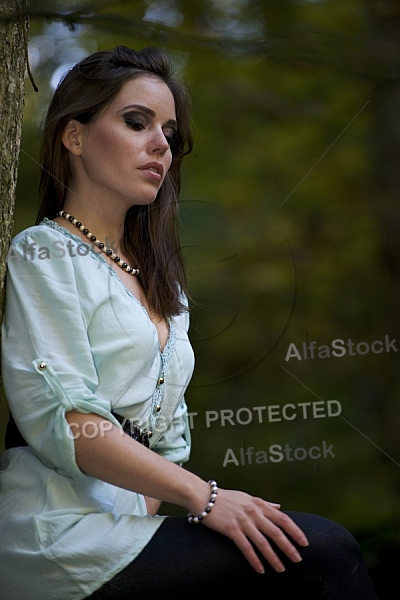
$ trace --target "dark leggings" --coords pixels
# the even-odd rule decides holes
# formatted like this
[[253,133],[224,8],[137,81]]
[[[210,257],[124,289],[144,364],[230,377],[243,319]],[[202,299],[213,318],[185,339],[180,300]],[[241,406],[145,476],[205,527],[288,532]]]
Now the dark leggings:
[[266,573],[261,575],[255,572],[230,539],[202,525],[190,525],[184,516],[168,517],[139,556],[113,578],[90,596],[90,600],[132,600],[136,598],[171,600],[179,598],[179,594],[186,592],[204,593],[208,597],[215,597],[216,592],[251,595],[255,588],[264,592],[263,597],[271,600],[301,597],[311,600],[377,600],[376,596],[364,562],[357,544],[352,535],[343,527],[330,520],[307,513],[289,512],[290,517],[305,531],[311,545],[300,550],[303,560],[296,564],[282,557],[286,567],[286,572],[277,573],[266,563]]

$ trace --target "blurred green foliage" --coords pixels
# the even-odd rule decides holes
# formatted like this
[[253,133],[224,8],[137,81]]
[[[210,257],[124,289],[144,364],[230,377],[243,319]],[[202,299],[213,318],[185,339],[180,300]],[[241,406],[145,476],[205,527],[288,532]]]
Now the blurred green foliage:
[[[122,2],[31,2],[30,61],[39,92],[35,94],[28,80],[15,229],[19,231],[34,222],[37,207],[38,159],[38,126],[53,85],[63,70],[88,53],[122,44],[137,48],[159,44],[172,54],[192,93],[195,146],[184,167],[182,198],[182,236],[193,299],[191,336],[196,353],[196,370],[186,397],[193,415],[193,452],[189,467],[206,478],[215,477],[221,485],[242,488],[283,504],[284,508],[316,512],[337,520],[360,534],[371,567],[375,566],[380,547],[399,548],[399,376],[400,327],[397,297],[400,283],[398,215],[400,119],[394,98],[399,97],[400,12],[396,3],[353,0],[290,1],[230,0],[134,0]],[[306,448],[323,444],[333,445],[334,457],[239,465],[223,463],[229,448],[238,458],[241,447],[267,451],[271,444]],[[291,342],[302,352],[303,342],[329,346],[333,340],[373,343],[386,337],[396,340],[391,350],[304,360],[286,359]],[[317,402],[336,399],[343,406],[340,417],[268,421],[264,410],[261,424],[253,407]],[[255,416],[249,424],[221,422],[221,411],[249,408]],[[206,426],[207,411],[216,411],[218,419]]]

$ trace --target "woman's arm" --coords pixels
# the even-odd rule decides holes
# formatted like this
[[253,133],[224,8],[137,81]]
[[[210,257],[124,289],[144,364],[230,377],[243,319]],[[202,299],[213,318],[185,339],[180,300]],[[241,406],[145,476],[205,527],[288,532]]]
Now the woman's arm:
[[150,496],[145,496],[145,500],[148,514],[151,516],[155,516],[158,512],[159,509],[161,505],[161,501],[157,499],[149,497]]
[[[196,475],[158,455],[131,438],[117,427],[111,424],[97,414],[84,414],[77,411],[70,411],[65,415],[75,438],[76,461],[79,467],[85,474],[96,477],[117,486],[163,501],[183,507],[190,513],[196,515],[203,511],[210,497],[210,489],[208,484]],[[303,533],[291,519],[279,510],[279,506],[239,491],[220,489],[213,509],[202,523],[232,539],[255,570],[261,573],[265,570],[254,549],[254,545],[274,569],[278,571],[284,570],[283,564],[273,550],[267,538],[271,539],[292,561],[297,562],[302,559],[291,540],[302,546],[308,545]],[[93,423],[93,431],[86,424],[87,422]]]
[[105,419],[94,413],[86,414],[75,411],[68,411],[66,417],[75,441],[76,461],[80,469],[86,474],[123,488],[142,494],[151,498],[172,503],[183,507],[190,512],[195,511],[197,507],[196,500],[200,499],[198,513],[207,504],[209,493],[209,485],[198,477],[145,447]]

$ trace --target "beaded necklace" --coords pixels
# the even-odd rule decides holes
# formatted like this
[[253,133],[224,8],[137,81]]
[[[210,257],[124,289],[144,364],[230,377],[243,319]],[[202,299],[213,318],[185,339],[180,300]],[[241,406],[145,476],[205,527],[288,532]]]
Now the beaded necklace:
[[104,243],[99,240],[94,234],[79,221],[76,218],[65,211],[59,211],[57,216],[59,216],[67,220],[77,227],[81,232],[85,234],[88,239],[105,254],[112,260],[123,270],[129,274],[134,275],[139,275],[139,268],[132,267],[122,260],[111,248],[107,248]]

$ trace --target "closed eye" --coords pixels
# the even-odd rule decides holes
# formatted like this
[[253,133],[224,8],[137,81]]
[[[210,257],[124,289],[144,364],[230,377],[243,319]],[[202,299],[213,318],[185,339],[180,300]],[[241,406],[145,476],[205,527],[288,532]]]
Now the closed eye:
[[175,126],[168,124],[164,128],[163,132],[166,139],[170,147],[173,147],[176,142],[177,130]]
[[131,111],[123,114],[123,118],[127,126],[136,131],[140,131],[146,127],[148,123],[147,118],[141,113],[135,111]]
[[127,126],[136,131],[140,131],[144,129],[145,127],[145,125],[140,120],[136,120],[127,118],[125,118],[125,122]]
[[174,144],[175,139],[175,135],[171,133],[164,133],[165,138],[170,147],[171,146]]
[[[131,111],[124,114],[123,117],[126,125],[130,128],[135,131],[140,131],[146,128],[149,124],[147,117],[141,112]],[[176,128],[168,123],[163,133],[166,140],[169,146],[172,147],[176,139]]]

